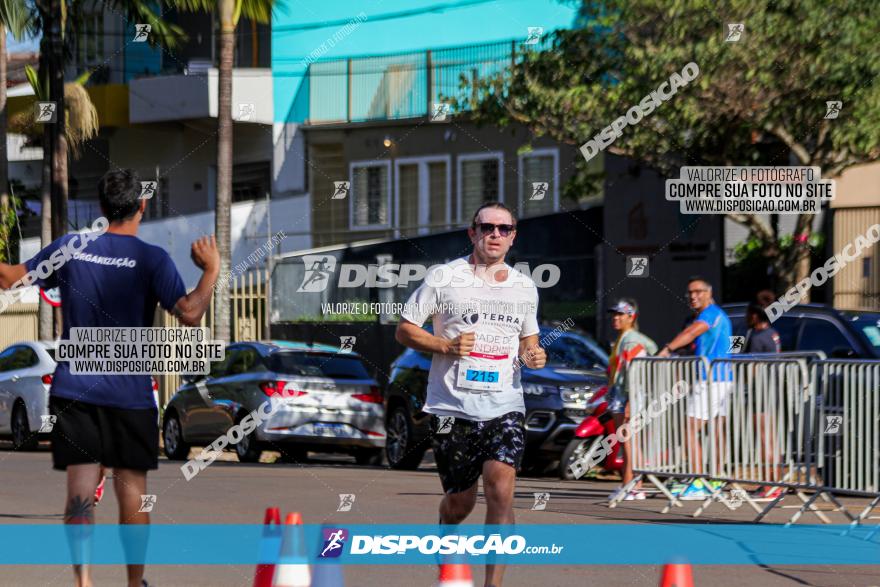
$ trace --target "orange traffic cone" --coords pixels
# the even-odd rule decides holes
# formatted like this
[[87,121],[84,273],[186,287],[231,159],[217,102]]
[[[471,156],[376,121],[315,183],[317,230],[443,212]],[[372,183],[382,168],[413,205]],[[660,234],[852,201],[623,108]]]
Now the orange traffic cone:
[[260,545],[260,555],[252,587],[272,587],[273,576],[275,569],[275,561],[277,560],[280,548],[281,531],[280,524],[280,510],[276,507],[271,507],[266,509],[264,517],[264,526],[262,538]]
[[685,562],[677,562],[664,565],[660,585],[660,587],[693,587],[693,582],[691,565]]
[[302,515],[298,512],[291,512],[286,517],[279,562],[275,570],[273,587],[309,587],[311,582],[311,576],[308,563],[304,551],[305,544],[302,528]]
[[461,562],[443,562],[440,566],[438,587],[473,587],[472,575],[469,565]]

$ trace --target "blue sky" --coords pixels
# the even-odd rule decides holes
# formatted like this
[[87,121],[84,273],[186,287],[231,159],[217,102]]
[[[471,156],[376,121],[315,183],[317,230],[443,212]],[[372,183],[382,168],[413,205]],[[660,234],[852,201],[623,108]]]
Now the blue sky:
[[34,52],[38,50],[39,38],[26,39],[20,42],[15,40],[11,34],[7,32],[7,50],[9,53],[20,52]]

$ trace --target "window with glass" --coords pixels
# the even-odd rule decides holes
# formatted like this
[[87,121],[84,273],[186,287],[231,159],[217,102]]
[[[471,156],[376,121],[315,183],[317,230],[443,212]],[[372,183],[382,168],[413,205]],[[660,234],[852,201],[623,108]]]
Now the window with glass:
[[520,216],[532,216],[551,213],[556,210],[557,170],[557,163],[558,151],[554,150],[535,151],[524,155],[520,158],[519,182],[521,182],[520,189]]
[[503,201],[502,158],[500,154],[488,154],[479,156],[464,156],[459,158],[459,196],[460,202],[459,217],[462,222],[468,222],[473,212],[484,202],[494,200]]
[[390,225],[389,194],[389,164],[365,165],[356,164],[352,167],[351,198],[352,214],[351,223],[354,228],[386,227]]

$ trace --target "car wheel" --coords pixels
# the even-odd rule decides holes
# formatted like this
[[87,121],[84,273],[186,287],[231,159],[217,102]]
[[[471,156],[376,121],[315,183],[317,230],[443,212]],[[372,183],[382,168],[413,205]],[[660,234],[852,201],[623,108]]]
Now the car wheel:
[[386,421],[386,446],[385,450],[389,466],[394,469],[412,470],[417,469],[423,457],[427,447],[415,446],[415,442],[412,424],[407,410],[402,406],[396,406]]
[[381,466],[383,461],[383,449],[380,448],[376,449],[359,449],[354,454],[356,464],[364,466]]
[[560,478],[564,480],[574,480],[583,476],[588,470],[578,475],[572,469],[572,464],[579,462],[586,462],[601,449],[602,436],[596,436],[585,438],[575,437],[568,443],[561,456],[558,470]]
[[[256,430],[252,430],[248,435],[243,435],[240,441],[235,444],[235,451],[240,462],[253,463],[259,462],[262,454],[262,448],[256,436]],[[242,416],[236,421],[236,425],[241,424]]]
[[190,447],[184,440],[182,433],[182,427],[175,411],[167,412],[164,420],[163,431],[164,453],[169,460],[179,461],[186,460],[190,451]]
[[27,451],[36,449],[38,444],[38,439],[37,434],[31,432],[28,421],[26,406],[21,402],[17,402],[13,410],[11,423],[11,427],[13,446],[14,450]]

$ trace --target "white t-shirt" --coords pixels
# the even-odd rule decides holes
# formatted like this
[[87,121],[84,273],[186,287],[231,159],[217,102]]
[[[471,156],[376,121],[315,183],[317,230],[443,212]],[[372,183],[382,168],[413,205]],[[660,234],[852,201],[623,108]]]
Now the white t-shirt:
[[514,411],[526,414],[520,380],[519,343],[521,338],[540,333],[537,318],[538,293],[534,282],[527,276],[506,264],[508,278],[503,282],[496,284],[476,278],[467,258],[461,258],[432,269],[418,289],[413,293],[401,315],[403,319],[420,326],[431,316],[435,336],[452,339],[464,332],[475,331],[475,345],[468,357],[437,354],[433,356],[428,381],[427,396],[424,412],[480,421],[489,420]]

